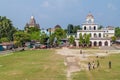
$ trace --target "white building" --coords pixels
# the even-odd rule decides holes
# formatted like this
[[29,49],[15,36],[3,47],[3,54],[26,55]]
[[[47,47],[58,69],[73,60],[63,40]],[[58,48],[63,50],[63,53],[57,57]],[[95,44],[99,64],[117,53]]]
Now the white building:
[[82,24],[82,30],[78,30],[77,32],[76,45],[77,46],[79,46],[79,36],[80,32],[82,35],[86,34],[90,34],[90,45],[93,46],[111,46],[111,44],[110,37],[114,36],[114,29],[113,28],[111,29],[107,28],[99,30],[98,27],[99,27],[98,24],[97,25],[94,21],[94,16],[90,13],[89,13],[86,18],[86,22]]

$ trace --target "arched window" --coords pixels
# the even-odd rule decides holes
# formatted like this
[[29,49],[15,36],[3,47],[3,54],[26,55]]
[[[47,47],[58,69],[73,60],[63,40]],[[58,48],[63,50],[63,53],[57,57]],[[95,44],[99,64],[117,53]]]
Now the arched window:
[[86,30],[86,26],[84,26],[84,30]]
[[94,30],[96,30],[96,26],[94,26]]
[[95,39],[97,36],[97,34],[95,32],[94,35]]
[[99,37],[101,37],[101,33],[99,33]]

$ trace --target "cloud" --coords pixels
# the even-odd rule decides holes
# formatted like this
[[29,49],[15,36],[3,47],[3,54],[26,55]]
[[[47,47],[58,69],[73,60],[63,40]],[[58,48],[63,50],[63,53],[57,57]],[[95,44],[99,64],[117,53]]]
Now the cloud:
[[117,8],[114,4],[110,3],[107,5],[108,9],[114,10],[117,10]]

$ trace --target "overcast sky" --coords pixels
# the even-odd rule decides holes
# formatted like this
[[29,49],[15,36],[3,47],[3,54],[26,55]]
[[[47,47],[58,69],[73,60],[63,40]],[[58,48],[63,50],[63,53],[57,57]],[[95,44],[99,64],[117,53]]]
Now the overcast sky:
[[81,25],[84,21],[85,23],[85,19],[88,13],[91,12],[95,18],[95,22],[96,22],[101,25],[106,26],[120,26],[120,0],[0,0],[0,16],[5,16],[12,20],[15,27],[17,27],[20,29],[24,29],[25,24],[27,23],[32,15],[34,16],[38,24],[39,23],[41,27],[47,29],[45,28],[53,27],[58,24],[62,26],[64,28],[66,28],[68,24],[79,25]]

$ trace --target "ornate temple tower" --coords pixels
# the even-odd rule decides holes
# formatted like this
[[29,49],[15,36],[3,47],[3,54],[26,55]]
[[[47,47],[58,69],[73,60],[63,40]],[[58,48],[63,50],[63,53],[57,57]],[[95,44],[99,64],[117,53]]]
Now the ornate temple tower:
[[26,24],[25,29],[31,27],[35,27],[39,29],[40,29],[40,28],[39,24],[37,24],[35,19],[34,16],[31,16],[29,23]]

